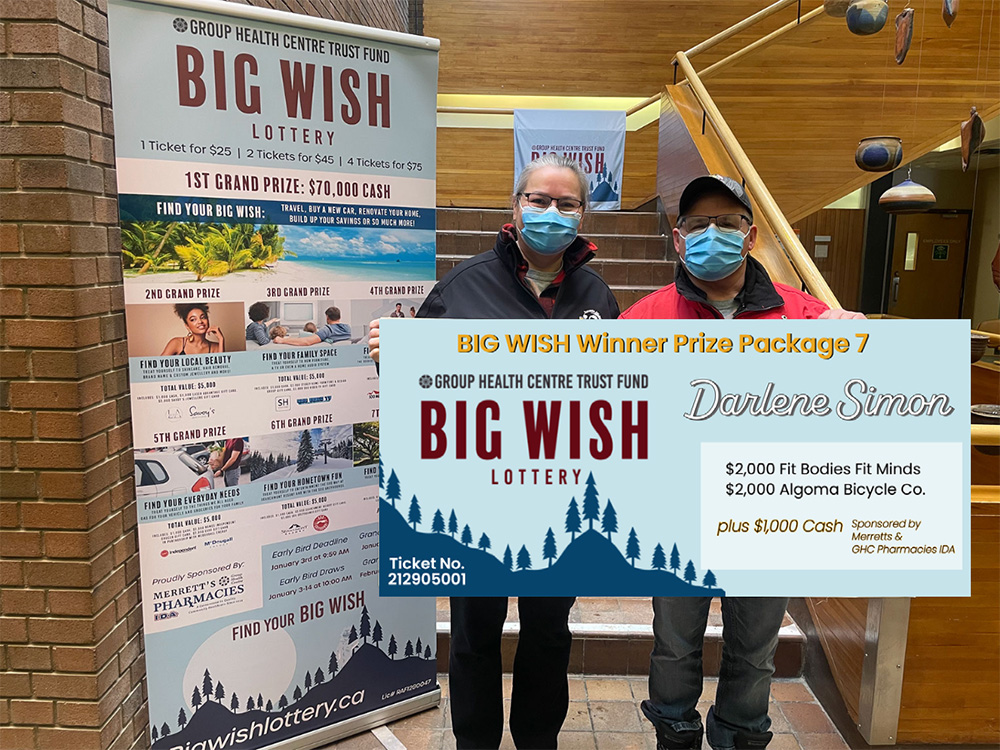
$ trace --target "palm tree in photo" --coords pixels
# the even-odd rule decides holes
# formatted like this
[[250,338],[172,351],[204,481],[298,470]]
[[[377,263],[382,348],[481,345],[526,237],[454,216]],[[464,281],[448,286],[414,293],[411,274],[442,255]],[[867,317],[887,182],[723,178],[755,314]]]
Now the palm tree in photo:
[[261,226],[258,232],[254,234],[250,241],[251,261],[251,268],[265,268],[269,267],[287,255],[295,257],[295,253],[285,250],[284,245],[285,238],[278,233],[278,226],[271,224]]
[[175,251],[184,267],[195,275],[197,281],[201,281],[204,277],[224,276],[228,269],[226,262],[215,258],[207,243],[192,242],[188,244],[176,246]]
[[131,261],[131,267],[141,265],[137,273],[142,274],[151,269],[155,271],[175,259],[169,251],[169,241],[174,235],[179,223],[173,222],[150,221],[148,222],[131,222],[122,227],[122,251]]
[[226,263],[227,271],[230,273],[250,267],[252,259],[250,244],[252,237],[252,225],[248,233],[246,225],[237,225],[232,227],[211,228],[206,238],[206,243],[210,249],[213,257]]

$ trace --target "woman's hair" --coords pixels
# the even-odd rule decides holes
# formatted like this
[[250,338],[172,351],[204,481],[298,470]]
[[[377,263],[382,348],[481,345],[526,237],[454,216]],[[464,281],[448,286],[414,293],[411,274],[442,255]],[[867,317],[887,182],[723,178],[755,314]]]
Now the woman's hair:
[[182,321],[186,321],[186,317],[192,310],[199,309],[203,311],[207,316],[209,312],[209,306],[206,304],[197,303],[193,304],[175,304],[174,309],[175,313]]
[[258,322],[265,320],[269,314],[269,308],[267,304],[263,302],[256,302],[249,307],[248,311],[248,315],[251,321]]
[[276,325],[270,329],[269,336],[272,341],[278,337],[282,337],[288,335],[288,330],[285,326]]
[[513,197],[516,201],[518,195],[523,193],[531,175],[534,171],[546,167],[553,167],[569,169],[579,181],[580,195],[583,205],[583,209],[587,209],[590,188],[588,179],[577,161],[556,153],[547,153],[537,158],[524,167],[517,180],[515,185]]

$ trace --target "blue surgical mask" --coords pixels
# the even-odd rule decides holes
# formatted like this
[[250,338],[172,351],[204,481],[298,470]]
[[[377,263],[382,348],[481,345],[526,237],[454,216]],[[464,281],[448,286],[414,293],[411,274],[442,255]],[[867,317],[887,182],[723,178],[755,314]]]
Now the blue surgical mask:
[[521,208],[523,226],[520,235],[532,250],[542,255],[555,255],[566,249],[577,236],[577,231],[581,218],[579,214],[561,214],[553,205],[544,211],[528,205]]
[[742,253],[745,234],[721,232],[713,223],[702,233],[684,237],[685,249],[683,263],[689,274],[701,280],[710,282],[725,278],[738,270],[744,260]]

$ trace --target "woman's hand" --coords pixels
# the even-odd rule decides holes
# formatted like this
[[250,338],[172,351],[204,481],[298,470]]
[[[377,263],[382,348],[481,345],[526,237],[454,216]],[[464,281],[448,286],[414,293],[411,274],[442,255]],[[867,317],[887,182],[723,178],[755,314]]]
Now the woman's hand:
[[375,319],[370,322],[369,327],[369,336],[368,341],[369,355],[377,364],[379,361],[379,350],[380,346],[379,341],[379,320]]
[[206,330],[206,335],[211,334],[216,338],[219,345],[219,350],[220,352],[224,351],[224,337],[221,330],[218,326],[211,326]]

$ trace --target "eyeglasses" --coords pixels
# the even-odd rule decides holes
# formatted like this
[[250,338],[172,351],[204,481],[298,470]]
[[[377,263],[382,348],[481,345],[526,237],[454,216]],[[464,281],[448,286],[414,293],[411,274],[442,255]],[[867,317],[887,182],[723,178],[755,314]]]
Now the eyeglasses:
[[519,193],[519,196],[523,196],[526,200],[528,205],[540,209],[547,209],[554,203],[558,211],[562,212],[573,213],[577,212],[582,208],[583,204],[581,200],[567,197],[555,198],[541,192],[530,192],[528,193]]
[[[694,215],[681,217],[677,224],[678,228],[684,231],[687,236],[701,234],[707,230],[710,224],[714,222],[719,231],[726,233],[745,233],[749,228],[752,222],[750,218],[744,215],[736,213],[730,213],[714,216]],[[743,228],[746,223],[746,229]]]

